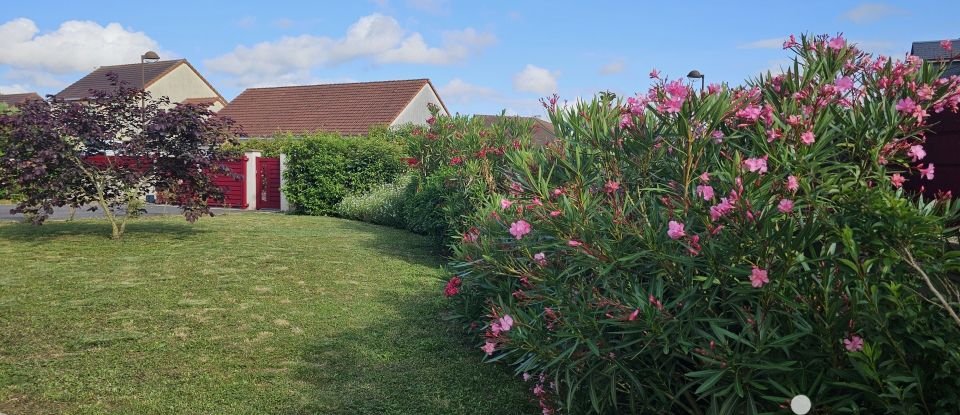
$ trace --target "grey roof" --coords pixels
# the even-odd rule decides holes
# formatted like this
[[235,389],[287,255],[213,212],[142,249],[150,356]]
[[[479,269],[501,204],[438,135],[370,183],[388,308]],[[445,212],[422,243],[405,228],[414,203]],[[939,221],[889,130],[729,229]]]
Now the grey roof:
[[954,46],[953,50],[949,52],[943,49],[940,45],[940,41],[920,41],[912,43],[911,51],[911,55],[917,56],[925,60],[948,60],[960,57],[960,38],[952,40]]
[[942,75],[943,79],[954,75],[960,76],[960,61],[954,61],[949,63],[947,68]]

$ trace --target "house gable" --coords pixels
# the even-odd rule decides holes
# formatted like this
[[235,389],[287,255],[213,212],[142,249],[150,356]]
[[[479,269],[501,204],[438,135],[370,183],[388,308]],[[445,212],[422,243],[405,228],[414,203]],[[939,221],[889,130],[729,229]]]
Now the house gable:
[[191,65],[184,60],[183,64],[178,65],[146,85],[146,90],[156,97],[164,96],[169,98],[171,103],[188,102],[196,103],[205,100],[211,102],[211,109],[215,111],[224,107],[225,101],[220,95]]
[[449,114],[444,104],[430,82],[427,82],[400,112],[390,124],[390,126],[396,126],[410,123],[412,124],[423,125],[427,119],[431,116],[428,106],[432,104],[440,108],[440,115],[449,115]]

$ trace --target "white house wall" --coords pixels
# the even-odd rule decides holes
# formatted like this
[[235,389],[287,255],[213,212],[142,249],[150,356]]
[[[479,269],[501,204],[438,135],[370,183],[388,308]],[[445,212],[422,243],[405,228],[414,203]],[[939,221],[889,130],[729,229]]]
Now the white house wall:
[[[186,64],[181,64],[173,70],[149,86],[147,89],[154,97],[166,96],[170,99],[171,103],[177,103],[189,98],[197,98],[218,97],[217,93],[213,90]],[[217,111],[223,107],[218,101],[210,110]]]
[[434,104],[441,108],[441,114],[447,115],[442,106],[439,98],[429,84],[425,84],[414,98],[400,114],[390,126],[400,125],[410,123],[420,125],[425,125],[427,120],[431,115],[428,109],[428,104]]

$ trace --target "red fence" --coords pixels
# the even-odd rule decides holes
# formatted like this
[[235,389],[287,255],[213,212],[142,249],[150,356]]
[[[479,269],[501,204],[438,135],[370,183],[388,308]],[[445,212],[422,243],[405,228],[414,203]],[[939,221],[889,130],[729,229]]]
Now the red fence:
[[[230,169],[232,174],[217,174],[212,177],[212,182],[224,191],[224,199],[222,203],[211,200],[209,205],[220,207],[239,208],[244,209],[248,207],[246,195],[247,195],[245,180],[247,172],[248,157],[244,156],[240,159],[223,162],[224,166]],[[85,158],[89,163],[100,168],[106,167],[110,165],[127,168],[145,170],[149,161],[133,157],[123,157],[100,155],[95,155]],[[157,195],[159,204],[166,202],[161,195]]]
[[238,160],[225,162],[223,163],[237,177],[225,174],[220,174],[213,176],[212,180],[214,184],[221,188],[224,193],[224,198],[223,203],[218,203],[214,201],[210,202],[211,206],[216,206],[245,209],[248,207],[246,195],[246,186],[245,179],[247,175],[247,164],[248,158],[245,156]]

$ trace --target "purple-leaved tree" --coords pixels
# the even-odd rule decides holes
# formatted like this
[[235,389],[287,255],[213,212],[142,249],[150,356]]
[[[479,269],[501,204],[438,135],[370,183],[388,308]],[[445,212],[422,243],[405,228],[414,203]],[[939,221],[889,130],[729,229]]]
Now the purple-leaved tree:
[[12,212],[28,214],[34,224],[42,224],[55,207],[81,207],[92,204],[103,210],[112,227],[112,238],[122,238],[129,213],[127,207],[151,190],[170,195],[173,202],[181,207],[187,220],[191,222],[206,214],[211,214],[209,200],[222,200],[222,191],[211,180],[214,175],[229,173],[222,162],[230,156],[223,145],[233,141],[237,132],[231,120],[218,117],[203,106],[182,104],[171,105],[166,98],[152,98],[149,93],[126,85],[113,74],[108,74],[115,89],[108,91],[91,91],[91,98],[85,102],[33,101],[23,104],[17,113],[0,117],[0,129],[6,136],[6,147],[0,163],[0,187],[16,187],[24,197]]

